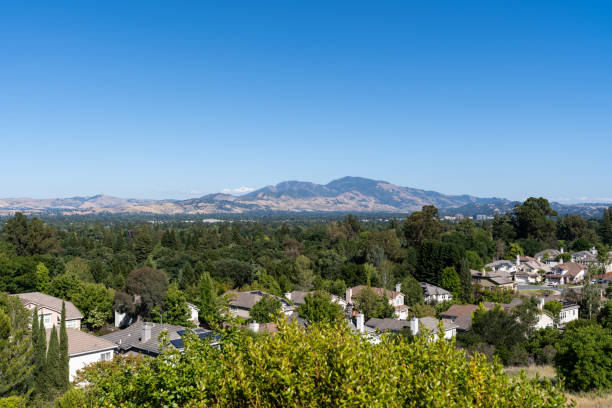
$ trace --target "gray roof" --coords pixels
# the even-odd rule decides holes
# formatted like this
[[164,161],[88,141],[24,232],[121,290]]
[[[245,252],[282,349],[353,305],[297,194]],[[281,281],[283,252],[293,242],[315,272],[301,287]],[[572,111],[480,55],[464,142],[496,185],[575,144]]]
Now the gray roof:
[[451,293],[444,289],[430,284],[425,282],[419,282],[423,290],[424,296],[428,296],[451,295]]
[[305,297],[309,294],[313,293],[314,292],[298,291],[294,291],[292,292],[291,293],[291,299],[290,299],[293,303],[297,305],[301,305],[305,304]]
[[514,266],[515,264],[514,262],[507,260],[498,260],[485,265],[485,266],[493,268],[496,267],[505,265],[510,266]]
[[[436,332],[438,331],[439,320],[433,317],[423,317],[418,319],[419,321],[419,325],[421,325],[425,328],[431,331]],[[458,328],[459,327],[448,319],[442,319],[442,322],[444,330],[449,330]]]
[[249,310],[266,295],[272,296],[280,300],[284,307],[290,306],[289,302],[285,299],[257,290],[253,291],[243,292],[232,291],[226,292],[226,296],[228,296],[230,306]]
[[546,249],[539,252],[534,255],[535,258],[541,258],[546,254],[548,254],[549,257],[555,257],[562,253],[558,250],[554,249]]
[[382,319],[378,318],[370,318],[364,325],[379,331],[386,331],[399,332],[405,328],[409,328],[410,324],[409,321],[386,318]]
[[[154,323],[139,321],[128,327],[105,335],[100,337],[117,345],[120,350],[125,351],[132,349],[146,353],[155,355],[160,353],[159,340],[159,335],[164,331],[168,331],[168,340],[180,340],[181,336],[178,332],[186,329],[185,327],[176,325]],[[142,342],[141,340],[145,323],[151,326],[151,337],[147,342]]]
[[[112,342],[100,337],[75,329],[70,328],[66,328],[66,331],[68,339],[68,352],[69,356],[74,356],[106,350],[112,350],[116,348],[116,344]],[[46,329],[47,344],[49,341],[52,329]],[[57,333],[59,339],[59,330]]]
[[[56,311],[57,313],[61,313],[62,305],[62,299],[38,292],[31,292],[29,293],[22,293],[17,295],[25,305],[32,303],[39,307],[44,307]],[[65,301],[66,313],[66,320],[82,319],[83,316],[73,303],[69,301]]]

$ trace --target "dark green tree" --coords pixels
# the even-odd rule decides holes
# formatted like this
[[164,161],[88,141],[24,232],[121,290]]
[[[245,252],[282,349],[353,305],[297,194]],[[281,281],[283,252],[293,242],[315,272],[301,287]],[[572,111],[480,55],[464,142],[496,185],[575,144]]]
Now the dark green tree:
[[403,227],[404,236],[409,244],[410,245],[417,247],[425,240],[439,240],[442,230],[442,226],[439,219],[438,209],[432,205],[426,205],[428,206],[423,206],[421,211],[416,211],[409,215],[406,220]]
[[342,308],[336,303],[332,302],[329,294],[321,291],[317,291],[312,294],[308,294],[304,299],[305,303],[298,308],[298,314],[307,320],[312,323],[321,322],[325,322],[332,323],[340,320],[343,316]]
[[461,298],[464,302],[471,303],[473,300],[473,294],[474,290],[473,288],[471,271],[469,266],[468,259],[462,259],[459,271],[459,277],[461,285],[462,294]]
[[260,323],[266,323],[271,322],[275,320],[276,316],[281,310],[281,301],[275,297],[270,295],[265,295],[251,308],[250,315],[250,320]]
[[49,387],[49,397],[51,398],[61,391],[63,385],[61,379],[59,345],[57,330],[55,324],[51,330],[48,348],[46,356],[46,362],[45,371],[46,383]]
[[450,266],[443,269],[441,275],[440,282],[440,286],[449,291],[455,299],[460,296],[462,291],[461,282],[458,274],[453,266]]
[[68,335],[66,327],[66,311],[65,302],[62,300],[62,305],[60,327],[59,350],[59,363],[58,376],[59,380],[58,382],[60,391],[63,392],[67,391],[69,387],[69,363],[68,340]]
[[367,320],[371,318],[389,318],[393,317],[395,310],[389,303],[388,297],[379,295],[371,288],[365,287],[353,298],[356,308],[365,315],[365,319]]
[[137,234],[134,240],[134,253],[136,257],[137,263],[141,264],[146,260],[153,248],[153,244],[151,235],[149,230],[146,226],[142,226],[142,227],[138,229]]
[[208,327],[219,322],[221,318],[220,310],[222,306],[221,300],[217,295],[216,285],[214,281],[206,271],[204,271],[201,276],[198,286],[198,297],[199,317],[200,323],[205,326]]
[[556,226],[551,217],[556,216],[557,212],[552,209],[549,202],[544,198],[538,198],[530,197],[524,203],[516,205],[513,211],[513,222],[517,233],[517,237],[531,239],[548,242],[555,239]]
[[173,283],[169,287],[164,299],[162,310],[164,323],[186,326],[188,327],[193,325],[190,320],[191,315],[186,300],[185,294],[178,289],[177,285]]
[[413,276],[408,275],[402,282],[401,287],[402,292],[405,296],[404,301],[405,305],[412,306],[416,304],[424,303],[424,299],[423,290],[421,286],[417,280],[412,277]]

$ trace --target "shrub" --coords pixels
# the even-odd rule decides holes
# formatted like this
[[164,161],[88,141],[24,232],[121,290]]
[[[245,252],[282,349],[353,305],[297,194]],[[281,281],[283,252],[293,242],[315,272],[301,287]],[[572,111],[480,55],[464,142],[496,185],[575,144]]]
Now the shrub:
[[281,322],[275,335],[252,338],[233,330],[223,335],[223,350],[217,350],[194,338],[186,338],[184,353],[167,347],[156,359],[128,358],[98,363],[85,370],[84,377],[90,384],[85,390],[93,407],[114,406],[141,408],[167,406],[195,407],[210,406],[237,407],[414,407],[562,407],[566,405],[565,396],[548,381],[528,380],[525,375],[509,378],[498,363],[490,364],[484,355],[478,353],[469,357],[452,342],[417,336],[409,341],[401,336],[383,335],[381,343],[375,346],[351,331],[343,321],[332,326],[315,324],[305,331],[296,325]]
[[569,389],[577,391],[587,391],[597,389],[608,389],[612,387],[612,333],[598,325],[589,324],[577,326],[565,331],[562,339],[559,344],[558,352],[555,358],[555,366],[558,374],[564,378]]

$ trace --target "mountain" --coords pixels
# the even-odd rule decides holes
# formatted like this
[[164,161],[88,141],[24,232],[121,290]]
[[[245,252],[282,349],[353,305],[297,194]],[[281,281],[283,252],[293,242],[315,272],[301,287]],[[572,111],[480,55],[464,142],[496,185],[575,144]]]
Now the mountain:
[[[220,193],[184,200],[150,200],[126,199],[102,195],[54,199],[9,198],[0,200],[0,215],[8,215],[18,211],[31,214],[43,213],[64,215],[81,214],[157,214],[161,215],[218,214],[244,214],[256,212],[373,212],[406,213],[418,210],[425,205],[434,205],[439,208],[442,215],[454,215],[458,213],[468,216],[479,214],[491,215],[510,211],[516,202],[501,198],[481,198],[468,195],[447,195],[438,192],[399,186],[384,181],[357,177],[344,177],[332,181],[325,185],[301,181],[286,181],[259,189],[241,196]],[[561,214],[573,213],[588,216],[598,216],[608,204],[588,204],[566,205],[550,203]]]

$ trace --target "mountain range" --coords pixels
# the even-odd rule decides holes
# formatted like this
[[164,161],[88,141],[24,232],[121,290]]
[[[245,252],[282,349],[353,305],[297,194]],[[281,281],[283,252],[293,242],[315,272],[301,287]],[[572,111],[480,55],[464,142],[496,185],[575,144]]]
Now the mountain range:
[[[438,192],[399,186],[383,181],[357,177],[343,177],[324,185],[300,181],[287,181],[274,185],[270,185],[241,196],[219,193],[186,200],[159,200],[127,199],[101,195],[82,197],[47,199],[15,198],[0,199],[0,215],[9,215],[17,211],[29,214],[83,215],[92,214],[131,214],[176,215],[215,214],[282,213],[345,212],[364,213],[368,212],[389,213],[408,213],[419,209],[425,205],[433,205],[440,209],[442,215],[462,214],[469,217],[478,214],[490,215],[510,211],[516,202],[501,198],[481,198],[469,195],[447,195]],[[599,215],[608,204],[587,204],[565,205],[558,203],[550,203],[560,214],[572,213],[590,217]]]

